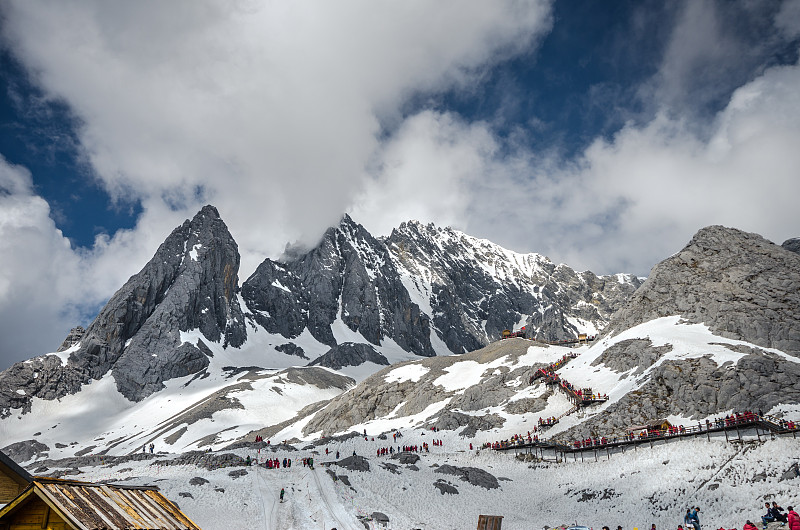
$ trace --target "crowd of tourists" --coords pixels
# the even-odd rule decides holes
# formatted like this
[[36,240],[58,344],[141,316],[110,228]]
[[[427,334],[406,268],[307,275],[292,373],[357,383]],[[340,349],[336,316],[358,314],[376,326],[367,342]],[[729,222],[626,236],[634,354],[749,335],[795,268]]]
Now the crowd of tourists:
[[[607,445],[660,438],[672,437],[718,429],[722,429],[752,424],[765,418],[762,412],[743,411],[734,413],[712,420],[706,420],[705,425],[701,423],[688,428],[683,425],[673,426],[667,423],[663,426],[647,426],[639,428],[632,428],[626,435],[609,438],[605,436],[594,436],[581,439],[551,443],[553,445],[571,447],[575,449],[599,447]],[[539,441],[538,436],[532,436],[530,431],[525,435],[516,434],[508,439],[484,443],[483,448],[506,449],[533,443]],[[771,422],[780,425],[783,430],[795,430],[799,427],[795,421],[787,420],[770,419]],[[549,421],[554,421],[553,417],[544,419],[539,417],[539,426],[550,425]],[[542,441],[543,445],[547,445],[547,441]]]
[[[539,436],[528,431],[527,435],[517,434],[506,440],[491,442],[486,442],[480,447],[483,449],[503,449],[521,445],[534,443],[539,441]],[[472,449],[471,444],[469,449]]]

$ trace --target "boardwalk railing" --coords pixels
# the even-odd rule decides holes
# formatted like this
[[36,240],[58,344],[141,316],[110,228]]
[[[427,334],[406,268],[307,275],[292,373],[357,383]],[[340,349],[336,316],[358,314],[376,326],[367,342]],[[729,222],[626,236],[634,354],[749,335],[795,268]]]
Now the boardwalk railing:
[[728,432],[737,431],[738,437],[741,441],[741,430],[754,428],[760,440],[759,427],[764,433],[785,434],[791,434],[795,437],[800,431],[800,426],[795,422],[782,420],[774,417],[761,415],[750,412],[745,412],[713,421],[709,421],[688,427],[679,426],[664,430],[653,430],[639,434],[632,433],[626,436],[610,438],[602,437],[593,437],[580,440],[569,441],[559,440],[540,440],[527,442],[521,437],[513,441],[503,441],[492,444],[492,448],[500,451],[531,448],[557,451],[563,453],[571,453],[600,448],[612,448],[651,443],[655,441],[692,437],[704,434],[708,436],[712,433],[724,432],[729,441]]

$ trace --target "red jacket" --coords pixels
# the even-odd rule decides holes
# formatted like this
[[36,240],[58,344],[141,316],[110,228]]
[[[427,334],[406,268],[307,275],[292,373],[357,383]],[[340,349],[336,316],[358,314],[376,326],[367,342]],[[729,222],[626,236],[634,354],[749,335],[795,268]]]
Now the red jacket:
[[800,516],[798,516],[797,512],[793,510],[788,512],[788,522],[789,530],[800,530]]
[[757,528],[755,525],[751,524],[745,524],[743,528],[743,530],[757,530]]

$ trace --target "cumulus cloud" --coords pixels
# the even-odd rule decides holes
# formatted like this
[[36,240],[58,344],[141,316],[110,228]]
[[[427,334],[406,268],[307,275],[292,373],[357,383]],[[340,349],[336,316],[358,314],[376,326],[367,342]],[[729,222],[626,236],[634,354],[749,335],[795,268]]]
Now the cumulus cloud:
[[598,273],[631,272],[645,276],[656,262],[679,250],[703,225],[722,224],[761,234],[779,243],[798,234],[800,213],[795,204],[800,191],[797,169],[800,165],[800,66],[774,67],[738,89],[702,136],[692,122],[662,113],[643,126],[627,125],[610,140],[598,139],[574,161],[533,151],[525,144],[507,144],[484,123],[465,123],[450,115],[425,111],[408,120],[381,152],[384,164],[353,212],[367,220],[368,228],[385,233],[405,219],[409,211],[417,212],[422,219],[453,226],[520,251],[542,252],[555,260]]
[[277,254],[287,241],[315,242],[325,228],[337,221],[363,183],[365,167],[379,143],[380,119],[397,115],[404,98],[417,91],[434,91],[465,84],[490,62],[527,48],[550,27],[548,2],[508,2],[302,2],[87,2],[77,3],[12,1],[6,6],[6,40],[51,97],[65,100],[84,124],[78,135],[91,163],[105,187],[117,200],[142,200],[145,210],[156,211],[163,203],[189,217],[204,202],[216,204],[242,249],[244,269],[252,271],[265,254]]
[[[69,242],[63,236],[49,216],[48,203],[33,193],[31,174],[23,168],[9,164],[0,156],[0,302],[0,334],[3,338],[3,355],[18,361],[43,352],[36,348],[46,344],[57,344],[65,335],[76,315],[75,300],[70,297],[71,287],[79,276],[80,262],[71,250]],[[31,343],[29,335],[19,333],[19,329],[29,329],[40,324],[39,333],[45,341]]]

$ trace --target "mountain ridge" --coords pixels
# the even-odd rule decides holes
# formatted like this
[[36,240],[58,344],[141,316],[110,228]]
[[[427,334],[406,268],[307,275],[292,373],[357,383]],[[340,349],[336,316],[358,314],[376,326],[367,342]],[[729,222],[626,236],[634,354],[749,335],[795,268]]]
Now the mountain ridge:
[[[572,350],[519,339],[498,341],[501,329],[526,326],[532,337],[573,336],[578,332],[608,330],[595,343],[573,349],[580,356],[561,372],[568,381],[609,394],[608,403],[578,416],[567,416],[549,432],[569,437],[618,429],[671,413],[678,422],[704,417],[727,407],[761,406],[779,413],[800,402],[796,356],[791,349],[797,303],[792,287],[800,270],[798,256],[755,235],[721,227],[703,228],[685,249],[654,267],[652,277],[634,292],[641,279],[622,274],[599,277],[588,271],[578,272],[538,254],[519,254],[452,229],[407,221],[386,238],[376,239],[348,216],[327,231],[319,246],[278,261],[266,259],[239,288],[236,244],[214,207],[206,207],[173,231],[146,266],[119,290],[85,332],[73,335],[62,352],[31,359],[0,374],[0,430],[9,440],[29,440],[16,426],[29,425],[51,456],[72,454],[66,443],[77,436],[59,421],[58,407],[44,407],[58,397],[70,408],[105,395],[115,406],[96,411],[96,425],[80,436],[121,441],[94,445],[104,451],[132,451],[157,439],[181,451],[234,444],[258,432],[290,440],[334,434],[365,425],[413,425],[456,430],[478,438],[513,429],[537,415],[558,417],[572,407],[565,396],[532,380],[532,375]],[[751,325],[728,337],[691,318],[708,277],[716,274],[732,284],[754,296],[733,298],[729,308],[720,294],[717,314],[740,313],[739,300],[748,301]],[[770,309],[783,315],[770,344],[759,344],[760,330],[769,328]],[[119,436],[123,417],[137,418],[138,431]],[[684,264],[699,252],[707,261],[695,268]],[[757,292],[761,285],[770,285],[770,297]],[[680,396],[681,406],[670,407],[672,396]],[[338,382],[332,386],[322,373],[329,373]],[[30,418],[33,404],[42,418]],[[695,375],[688,379],[678,377],[682,370]]]

